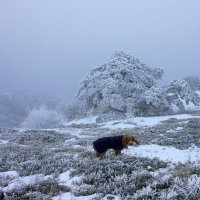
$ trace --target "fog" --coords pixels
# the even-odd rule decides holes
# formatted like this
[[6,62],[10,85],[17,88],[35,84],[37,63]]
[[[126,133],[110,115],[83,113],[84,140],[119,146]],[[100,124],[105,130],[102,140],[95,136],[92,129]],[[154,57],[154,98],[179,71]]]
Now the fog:
[[49,0],[36,0],[32,1],[22,0],[11,0],[7,1],[0,1],[0,92],[27,91],[38,93],[56,95],[62,94],[70,98],[74,97],[81,81],[91,68],[102,64],[106,62],[116,50],[123,50],[139,58],[140,61],[150,66],[156,66],[164,69],[164,73],[162,82],[166,83],[174,79],[182,79],[183,77],[191,75],[200,76],[200,25],[199,21],[200,17],[200,0],[169,0],[165,1],[155,0],[142,0],[138,1],[134,0],[127,0],[123,1],[115,0],[103,0],[99,1],[95,0],[61,0],[57,1]]

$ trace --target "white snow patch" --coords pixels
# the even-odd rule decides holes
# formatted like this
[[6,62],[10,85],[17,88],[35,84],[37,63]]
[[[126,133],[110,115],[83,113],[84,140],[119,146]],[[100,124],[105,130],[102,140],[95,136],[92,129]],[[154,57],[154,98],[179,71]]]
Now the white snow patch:
[[63,185],[69,185],[67,184],[70,179],[70,176],[71,170],[69,170],[65,172],[60,174],[59,177],[59,183]]
[[149,144],[151,145],[143,145],[136,147],[129,147],[129,150],[125,150],[125,154],[133,156],[142,157],[146,157],[152,159],[156,157],[161,160],[167,162],[177,163],[179,162],[184,163],[188,161],[195,162],[200,160],[200,148],[193,146],[185,150],[181,150],[174,148],[176,147],[168,146],[162,146],[154,144]]
[[[82,177],[80,176],[76,176],[71,178],[70,175],[70,174],[72,170],[69,170],[65,172],[60,174],[58,178],[59,179],[59,183],[60,185],[64,185],[69,187],[73,190],[74,189],[76,189],[77,185],[80,185],[82,180]],[[82,196],[78,197],[74,196],[71,192],[66,192],[52,198],[52,200],[64,200],[68,199],[75,200],[91,200],[96,198],[99,197],[95,194],[88,196]]]
[[47,179],[52,177],[52,175],[50,175],[44,176],[43,174],[39,174],[28,176],[20,177],[17,172],[13,171],[9,171],[7,172],[3,172],[4,174],[8,174],[10,176],[14,176],[14,180],[13,178],[8,185],[9,186],[4,187],[3,190],[4,192],[8,192],[13,190],[14,189],[24,187],[27,185],[33,185],[39,181],[46,180],[47,180]]
[[89,117],[76,120],[73,120],[64,124],[66,126],[68,126],[74,124],[89,124],[96,123],[96,120],[97,116],[89,116]]
[[76,139],[74,138],[70,138],[72,139],[65,140],[65,144],[72,143],[76,142]]
[[91,195],[87,196],[81,196],[77,197],[72,194],[71,192],[66,192],[68,193],[63,193],[60,195],[52,198],[52,200],[90,200],[99,199],[99,196],[96,194]]
[[200,91],[195,91],[199,96],[200,96]]
[[175,118],[179,120],[184,119],[193,118],[195,117],[189,114],[182,114],[180,115],[175,115],[163,116],[147,117],[142,117],[134,118],[133,121],[134,122],[141,126],[153,126],[157,124],[158,124],[163,121],[168,120],[171,118]]
[[2,144],[6,144],[10,141],[4,140],[0,140],[0,145]]
[[71,187],[73,187],[73,185],[80,184],[82,180],[82,176],[75,176],[71,178],[70,175],[70,174],[72,170],[69,170],[65,172],[60,174],[58,178],[59,178],[59,184]]
[[[119,121],[120,120],[115,121],[111,121],[104,123],[102,127],[105,128],[113,129],[122,128],[120,129],[128,128],[132,128],[138,126],[142,126],[142,127],[146,126],[149,127],[154,126],[162,122],[163,121],[167,120],[171,118],[175,118],[179,120],[184,119],[194,118],[195,117],[189,114],[181,114],[179,115],[174,115],[164,116],[146,117],[137,117],[128,119],[128,122],[127,120],[123,120]],[[195,116],[198,117],[200,116]]]
[[31,183],[31,185],[35,184],[38,180],[41,180],[44,176],[40,174],[39,175],[35,175],[22,177],[18,177],[12,180],[11,183],[7,184],[9,185],[3,188],[3,189],[5,192],[10,191],[16,188],[19,188],[26,185],[30,185]]
[[[179,120],[184,119],[195,118],[195,117],[199,118],[200,116],[195,116],[188,114],[181,114],[177,115],[160,116],[148,117],[138,117],[130,118],[122,120],[116,120],[110,121],[103,123],[98,124],[101,125],[102,128],[117,129],[133,128],[139,126],[145,127],[150,127],[158,124],[162,122],[171,118],[175,118]],[[64,124],[66,126],[74,124],[80,125],[81,124],[91,124],[96,123],[96,119],[97,117],[95,116],[91,117],[90,115],[90,117],[72,121]],[[77,130],[73,129],[73,131],[70,131],[70,134],[74,135],[79,137],[80,135],[80,131],[79,133],[77,128]]]
[[179,131],[177,130],[183,130],[183,127],[177,127],[175,130]]
[[188,104],[187,105],[186,101],[180,98],[180,99],[182,102],[185,109],[186,110],[190,111],[193,110],[198,110],[200,107],[199,106],[195,106],[190,100]]
[[102,128],[117,129],[134,128],[136,125],[137,124],[133,124],[132,122],[127,123],[127,121],[123,120],[121,121],[109,121],[103,124],[102,123]]
[[171,129],[169,130],[165,131],[168,133],[175,133],[176,131]]
[[165,132],[170,133],[175,133],[175,132],[185,129],[182,127],[177,127],[177,128],[173,130],[173,129],[168,130]]
[[8,176],[15,177],[19,177],[19,174],[15,171],[8,171],[4,172],[0,172],[0,176]]

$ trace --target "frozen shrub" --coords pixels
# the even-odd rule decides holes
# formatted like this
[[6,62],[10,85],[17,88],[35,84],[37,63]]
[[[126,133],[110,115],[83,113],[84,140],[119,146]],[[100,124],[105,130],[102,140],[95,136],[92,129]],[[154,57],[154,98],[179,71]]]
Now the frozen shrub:
[[[184,112],[187,108],[189,104],[190,103],[191,103],[195,106],[199,106],[200,104],[200,98],[197,93],[196,93],[192,90],[187,82],[183,80],[182,81],[174,80],[169,85],[164,88],[164,90],[167,96],[167,99],[169,103],[171,106],[172,110],[174,109],[175,112],[179,111],[180,112]],[[176,110],[175,108],[176,106]]]
[[61,192],[68,192],[70,191],[69,187],[65,186],[61,186],[58,184],[58,180],[55,178],[53,177],[51,178],[46,179],[42,178],[38,179],[36,182],[27,184],[22,184],[15,188],[5,193],[6,197],[6,199],[20,200],[31,199],[49,199],[52,197],[57,195]]
[[[79,175],[84,175],[81,184],[79,188],[76,192],[76,195],[85,194],[89,195],[97,192],[98,193],[118,195],[120,194],[123,198],[129,195],[133,195],[136,191],[148,186],[153,180],[153,176],[151,175],[149,171],[145,171],[148,167],[151,168],[151,171],[155,170],[161,167],[166,167],[166,164],[155,159],[154,158],[154,162],[148,159],[136,158],[132,158],[124,156],[120,158],[112,157],[112,156],[107,159],[100,160],[95,159],[95,162],[91,162],[95,158],[91,158],[92,155],[88,155],[88,158],[84,158],[75,160],[74,166],[75,170],[71,174],[72,176]],[[87,193],[85,189],[85,188],[87,188]]]
[[70,120],[82,118],[86,116],[86,111],[84,106],[80,101],[76,100],[72,103],[71,103],[65,107],[65,114],[67,118],[67,120]]
[[83,184],[81,184],[78,188],[73,191],[73,193],[77,196],[86,196],[94,194],[96,191],[96,190],[95,186],[91,185]]
[[154,199],[156,195],[156,191],[151,188],[149,184],[148,186],[143,188],[140,190],[136,191],[136,193],[134,193],[133,198],[138,200],[149,199]]
[[162,77],[163,70],[159,68],[151,68],[142,63],[136,58],[122,51],[119,51],[114,54],[109,62],[106,63],[91,70],[81,83],[77,96],[80,100],[84,102],[87,112],[87,113],[100,116],[96,119],[100,122],[122,118],[129,116],[143,116],[167,114],[182,113],[188,110],[193,110],[195,108],[200,106],[200,98],[197,93],[193,91],[187,81],[184,80],[180,81],[175,80],[165,87],[156,87],[156,80]]
[[67,101],[66,97],[60,96],[39,95],[28,92],[23,91],[17,91],[13,93],[0,94],[0,127],[19,127],[23,122],[26,118],[27,116],[30,112],[32,110],[39,109],[43,105],[49,110],[53,110],[63,114],[64,109],[63,108],[67,106]]
[[200,91],[200,78],[198,77],[192,76],[188,76],[190,77],[186,77],[182,80],[184,80],[189,84],[193,91],[198,91],[196,90]]
[[66,147],[60,147],[60,144],[64,142],[65,140],[70,138],[68,134],[63,134],[52,131],[39,130],[33,131],[29,130],[25,131],[16,133],[9,133],[12,139],[10,141],[9,145],[0,145],[0,171],[9,171],[14,170],[18,172],[20,176],[26,176],[35,174],[39,174],[41,173],[47,175],[54,173],[62,173],[64,168],[70,168],[72,164],[66,160],[70,158],[66,151],[70,151],[70,149]]
[[187,179],[180,178],[176,178],[174,182],[175,183],[174,190],[179,194],[180,198],[187,199],[196,199],[200,198],[200,177],[195,174],[193,175],[192,175]]
[[37,144],[55,144],[60,142],[66,139],[69,139],[69,135],[67,134],[63,134],[57,133],[53,130],[27,130],[23,132],[22,132],[19,134],[15,134],[11,140],[16,142],[19,144],[25,144],[23,145],[33,144],[33,142],[35,142],[37,146]]
[[54,110],[48,109],[45,106],[41,106],[41,107],[33,109],[29,112],[27,117],[22,124],[22,127],[25,128],[33,129],[50,128],[54,128],[60,126],[63,122],[64,124],[64,119],[63,115]]
[[[9,182],[11,182],[15,177],[7,175],[0,175],[0,189],[2,186],[2,188],[7,186]],[[0,191],[1,193],[1,188]]]
[[169,200],[173,200],[178,199],[178,193],[172,189],[173,190],[166,191],[162,191],[160,195],[160,198],[158,199],[163,200],[161,199]]
[[199,176],[200,176],[200,167],[196,166],[194,163],[188,162],[183,164],[181,163],[179,163],[174,169],[172,174],[176,177],[183,178],[188,178],[192,175],[195,174]]
[[144,64],[140,63],[138,59],[122,51],[117,51],[112,57],[110,61],[102,65],[91,70],[90,72],[81,83],[78,93],[78,98],[84,102],[89,113],[97,114],[101,113],[102,114],[108,115],[111,113],[113,119],[113,114],[116,114],[116,116],[120,113],[124,114],[129,113],[134,114],[134,106],[137,101],[143,94],[147,90],[152,87],[157,79],[161,78],[163,71],[159,68],[153,68],[149,67]]
[[137,101],[136,108],[136,115],[148,116],[155,115],[160,115],[164,113],[169,114],[170,112],[170,105],[168,101],[167,102],[167,97],[165,91],[161,88],[159,88],[152,86],[150,89],[146,90],[141,98]]

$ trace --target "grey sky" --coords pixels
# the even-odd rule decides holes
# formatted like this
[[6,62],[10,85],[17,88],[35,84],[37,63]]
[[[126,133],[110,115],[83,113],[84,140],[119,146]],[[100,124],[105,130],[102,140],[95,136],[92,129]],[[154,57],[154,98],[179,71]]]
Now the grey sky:
[[137,57],[144,63],[150,66],[155,66],[162,67],[165,72],[163,77],[164,83],[174,79],[180,79],[185,76],[192,75],[200,76],[200,0],[194,0],[119,0],[29,0],[2,0],[0,3],[0,91],[5,92],[11,92],[15,90],[27,90],[47,94],[67,94],[70,98],[76,93],[81,79],[88,73],[90,69],[107,61],[115,50],[124,50]]

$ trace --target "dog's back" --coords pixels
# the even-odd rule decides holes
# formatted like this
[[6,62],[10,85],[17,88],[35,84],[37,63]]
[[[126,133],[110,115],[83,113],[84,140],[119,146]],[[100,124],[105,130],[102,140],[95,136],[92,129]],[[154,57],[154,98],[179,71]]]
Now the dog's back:
[[107,151],[108,149],[112,149],[119,150],[123,149],[123,147],[122,140],[123,136],[116,136],[112,137],[106,137],[100,138],[93,142],[93,145],[96,151],[100,153],[103,153]]
[[107,149],[111,148],[112,137],[102,137],[104,138],[100,138],[93,142],[93,145],[96,151],[100,153],[104,153]]

